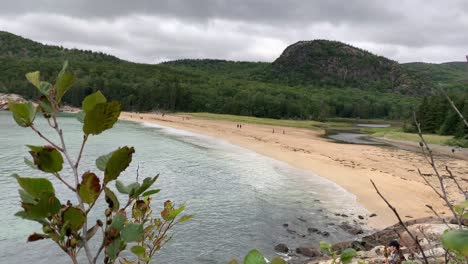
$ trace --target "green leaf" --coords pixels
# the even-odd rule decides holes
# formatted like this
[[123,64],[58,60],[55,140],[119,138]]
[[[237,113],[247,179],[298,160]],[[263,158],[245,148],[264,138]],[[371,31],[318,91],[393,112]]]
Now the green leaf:
[[138,245],[131,247],[131,252],[135,254],[138,258],[143,258],[145,255],[145,248],[139,245]]
[[35,146],[27,145],[31,150],[29,152],[33,158],[35,164],[39,170],[50,173],[53,173],[61,171],[63,167],[63,158],[58,150],[53,147],[49,146]]
[[171,219],[175,219],[178,215],[186,209],[186,205],[184,203],[183,205],[176,209],[170,210],[170,211],[169,215]]
[[78,186],[78,192],[83,202],[90,204],[91,204],[97,199],[99,195],[101,190],[100,181],[98,177],[94,173],[90,172],[87,172],[83,174],[81,183]]
[[120,238],[116,238],[107,248],[107,252],[110,259],[110,263],[114,263],[114,261],[117,257],[121,250],[121,245],[122,241]]
[[193,218],[193,215],[185,215],[181,217],[179,221],[181,223],[185,222]]
[[444,248],[452,252],[455,252],[458,256],[467,257],[468,257],[468,232],[467,228],[462,230],[450,230],[445,232],[442,237],[442,244]]
[[38,167],[31,161],[25,158],[24,159],[24,163],[30,167],[30,168],[34,169],[38,169]]
[[51,114],[52,114],[53,110],[52,104],[50,102],[45,96],[41,96],[40,98],[39,107],[40,110],[43,114],[45,118],[50,118]]
[[156,190],[151,190],[147,191],[142,194],[143,197],[149,196],[160,192],[160,189],[154,189]]
[[107,183],[110,181],[117,179],[121,172],[125,170],[129,165],[132,159],[132,155],[135,151],[133,147],[129,147],[125,146],[114,151],[109,159],[106,164],[106,167],[104,173],[104,182]]
[[42,93],[46,96],[50,96],[50,91],[53,87],[51,83],[45,81],[41,81],[40,84],[40,89],[39,89],[41,92]]
[[23,189],[25,191],[29,194],[35,198],[39,198],[43,193],[50,193],[54,194],[55,192],[52,184],[48,179],[44,178],[34,178],[20,177],[16,175],[13,177],[15,177],[19,184]]
[[109,160],[113,153],[114,152],[111,152],[105,155],[100,156],[96,161],[96,166],[99,170],[104,171],[105,171],[107,164],[108,160]]
[[82,103],[82,109],[85,114],[93,110],[96,105],[101,103],[105,103],[108,101],[107,100],[103,94],[99,91],[96,92],[91,94],[85,97],[85,98]]
[[264,257],[263,256],[258,250],[254,249],[250,251],[249,252],[245,257],[244,260],[244,264],[267,264]]
[[50,224],[44,219],[40,218],[35,218],[29,215],[27,212],[23,211],[17,211],[19,212],[15,213],[15,216],[19,217],[23,219],[34,221],[35,221],[41,224],[42,225],[46,225]]
[[331,246],[333,246],[329,243],[322,241],[320,243],[320,251],[323,253],[331,254]]
[[123,194],[128,194],[132,193],[140,187],[139,183],[132,183],[128,185],[126,185],[120,181],[116,181],[116,183],[115,185],[118,191]]
[[22,202],[22,206],[24,209],[28,219],[40,219],[44,218],[49,217],[58,213],[61,207],[60,201],[56,198],[54,194],[45,192],[46,193],[41,193],[37,199],[37,202],[33,204]]
[[228,264],[238,264],[237,260],[235,259],[233,259],[229,261]]
[[344,264],[350,263],[352,260],[357,254],[356,250],[355,250],[351,248],[347,248],[341,253],[340,258],[341,262]]
[[66,72],[66,70],[68,66],[68,61],[65,61],[62,69],[59,73],[56,82],[55,86],[56,92],[56,100],[57,104],[59,104],[63,96],[75,82],[76,80],[75,76],[72,74]]
[[116,196],[109,188],[105,187],[104,186],[105,198],[105,199],[109,206],[112,210],[112,211],[116,212],[118,211],[120,206],[119,203],[119,202]]
[[97,135],[108,129],[112,128],[117,121],[121,111],[121,107],[119,102],[115,102],[108,103],[102,103],[98,104],[90,111],[85,114],[84,121],[83,132],[88,135],[90,134]]
[[35,117],[36,110],[34,106],[31,102],[23,103],[15,103],[11,102],[8,104],[9,110],[13,113],[13,117],[17,124],[22,127],[28,127],[32,125]]
[[81,111],[77,113],[76,116],[77,120],[81,123],[85,123],[84,122],[85,113],[82,111]]
[[115,102],[97,104],[90,112],[86,113],[84,119],[84,123],[83,130],[85,134],[90,134],[97,135],[108,129],[112,128],[117,121],[121,111],[121,106],[119,102]]
[[286,261],[281,258],[277,256],[275,257],[274,257],[270,263],[273,264],[286,264]]
[[30,72],[25,75],[27,80],[36,87],[42,92],[41,89],[40,72],[38,71],[34,71],[36,72]]
[[128,224],[122,229],[121,234],[121,236],[125,242],[138,242],[143,240],[143,235],[144,233],[142,224],[136,224],[130,223],[132,224]]
[[37,202],[34,197],[25,191],[21,189],[19,189],[19,192],[21,200],[23,203],[32,204],[36,204]]
[[65,223],[68,223],[68,227],[73,231],[78,231],[83,225],[86,220],[86,216],[84,212],[79,208],[75,207],[68,207],[62,214],[62,218]]
[[125,216],[119,213],[118,213],[113,217],[112,222],[110,226],[115,228],[120,231],[121,230],[124,228]]
[[142,183],[140,187],[131,195],[132,198],[136,198],[139,196],[155,183],[155,182],[159,177],[159,175],[156,176],[152,178],[150,177],[145,178]]

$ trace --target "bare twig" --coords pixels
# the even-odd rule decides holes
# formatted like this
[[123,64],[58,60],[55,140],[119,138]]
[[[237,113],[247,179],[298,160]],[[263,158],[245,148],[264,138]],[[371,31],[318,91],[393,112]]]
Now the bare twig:
[[452,229],[446,221],[446,220],[439,215],[432,206],[428,205],[425,206],[430,209],[440,220],[442,220],[443,223],[450,229]]
[[452,172],[448,167],[447,165],[445,168],[449,175],[449,176],[454,182],[461,193],[462,194],[465,196],[465,200],[468,200],[468,190],[463,190],[463,189],[452,173]]
[[[448,196],[444,182],[444,180],[437,167],[435,163],[431,148],[430,147],[426,140],[425,140],[421,130],[420,124],[417,120],[415,111],[414,113],[413,111],[413,116],[421,142],[425,147],[428,151],[429,164],[430,164],[436,175],[439,182],[440,188],[442,193],[436,192],[444,201],[446,205],[449,209],[458,223],[460,229],[462,226],[461,221],[454,209],[453,205],[452,204],[449,200]],[[432,189],[435,191],[435,188]],[[423,154],[425,154],[424,152],[423,150]]]
[[421,177],[429,187],[431,187],[433,190],[440,198],[444,199],[443,195],[434,187],[422,173],[418,167],[418,172]]
[[77,160],[75,164],[75,168],[78,168],[79,163],[81,159],[84,148],[85,145],[88,138],[88,135],[85,134],[83,137],[83,139],[80,150],[78,155]]
[[[54,123],[53,127],[59,136],[61,142],[62,148],[61,146],[61,151],[65,157],[69,165],[72,169],[75,181],[75,190],[77,190],[79,182],[78,176],[78,172],[77,168],[71,158],[67,150],[62,130],[59,126],[57,120],[57,113],[58,107],[57,103],[54,98],[54,90],[53,88],[50,96],[49,100],[52,106],[52,116]],[[87,221],[84,221],[83,227],[81,228],[85,231],[82,233],[83,239],[83,246],[89,263],[92,264],[93,258],[91,251],[88,244],[87,232]],[[82,211],[86,212],[84,204],[78,192],[75,191],[79,206]]]
[[60,151],[63,151],[63,149],[50,140],[46,137],[38,130],[36,129],[34,125],[30,125],[31,129],[35,132],[42,138],[50,144],[55,148]]
[[439,89],[444,95],[451,105],[452,107],[456,112],[462,120],[467,128],[468,126],[468,122],[463,115],[459,110],[451,99],[448,95],[444,89],[440,88]]
[[53,173],[53,175],[68,187],[71,191],[76,192],[76,189],[72,187],[69,183],[62,178],[58,172],[54,172],[56,173]]
[[424,251],[421,246],[418,239],[411,233],[402,220],[400,216],[395,207],[391,205],[385,197],[381,194],[379,190],[375,184],[372,180],[370,180],[373,186],[377,193],[388,206],[394,213],[397,218],[399,222],[399,223],[408,234],[411,238],[416,244],[423,258],[424,263],[428,264],[428,261],[426,256],[425,255]]

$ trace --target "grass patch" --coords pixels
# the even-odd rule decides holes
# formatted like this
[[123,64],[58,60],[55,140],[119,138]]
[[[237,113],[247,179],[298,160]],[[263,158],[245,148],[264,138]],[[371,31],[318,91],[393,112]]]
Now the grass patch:
[[228,121],[242,123],[258,124],[262,125],[281,126],[301,128],[314,129],[321,129],[333,127],[344,127],[351,126],[351,123],[339,122],[322,122],[310,120],[299,120],[283,119],[261,118],[254,117],[248,116],[242,116],[221,114],[205,113],[177,113],[182,115],[189,115],[194,117],[207,119]]
[[[391,131],[386,130],[388,131],[381,131],[371,134],[371,136],[376,137],[385,137],[391,139],[397,140],[401,140],[415,142],[420,142],[420,139],[418,134],[412,133],[407,133],[400,131],[393,130],[393,131],[389,130]],[[426,141],[430,144],[447,145],[451,145],[451,141],[453,140],[453,136],[445,136],[433,134],[426,134],[424,135],[423,135]]]

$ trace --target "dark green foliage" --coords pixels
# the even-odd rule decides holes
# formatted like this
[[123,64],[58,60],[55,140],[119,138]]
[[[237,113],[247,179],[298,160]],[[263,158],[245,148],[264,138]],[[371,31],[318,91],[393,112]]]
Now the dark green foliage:
[[[0,42],[7,43],[0,50],[0,90],[10,93],[17,93],[29,98],[36,98],[42,94],[46,94],[52,84],[38,81],[39,77],[43,79],[53,79],[57,74],[63,60],[68,59],[70,63],[69,72],[75,75],[78,79],[64,78],[74,85],[63,97],[62,102],[74,106],[82,106],[82,101],[86,96],[101,91],[109,97],[105,101],[120,100],[122,110],[133,111],[147,111],[154,110],[221,113],[261,117],[303,119],[324,119],[330,117],[384,118],[399,119],[409,118],[411,114],[410,106],[416,104],[420,99],[405,94],[414,94],[412,90],[388,89],[389,85],[384,82],[374,85],[363,76],[354,81],[338,82],[334,81],[332,75],[316,73],[319,79],[310,82],[308,76],[298,77],[288,77],[283,80],[277,80],[281,73],[270,75],[273,63],[234,62],[218,60],[183,60],[154,65],[131,63],[101,54],[75,50],[70,54],[57,47],[47,46],[6,33],[0,35]],[[32,89],[28,88],[28,81],[23,79],[23,73],[35,70],[41,68],[40,76],[31,75],[29,80],[40,88]],[[373,55],[364,55],[364,61],[368,56],[371,63],[355,64],[361,68],[384,59]],[[14,46],[22,47],[23,52],[19,52],[15,47],[12,52],[7,51]],[[297,78],[301,82],[300,86],[291,86]]]
[[287,47],[279,58],[274,61],[271,66],[263,72],[263,76],[258,77],[260,80],[277,82],[292,85],[304,85],[344,87],[353,87],[371,91],[392,92],[397,92],[401,94],[423,95],[429,93],[430,84],[424,82],[418,78],[410,75],[396,62],[341,42],[325,40],[315,40],[311,41],[300,41]]
[[414,63],[408,63],[402,64],[403,69],[404,68],[412,74],[417,76],[429,82],[432,82],[446,88],[456,89],[468,91],[468,63],[464,62],[450,62],[438,64],[416,62]]
[[49,146],[35,146],[27,145],[30,149],[29,153],[30,153],[33,158],[34,164],[39,170],[50,173],[55,173],[61,171],[63,167],[63,158],[59,151],[53,147]]
[[[453,135],[458,139],[468,139],[468,130],[459,116],[452,107],[445,96],[438,94],[433,96],[424,98],[417,110],[417,119],[420,124],[422,132],[427,133],[435,133],[443,135]],[[448,95],[454,102],[457,108],[461,111],[464,116],[468,116],[468,97],[467,93],[454,91]]]

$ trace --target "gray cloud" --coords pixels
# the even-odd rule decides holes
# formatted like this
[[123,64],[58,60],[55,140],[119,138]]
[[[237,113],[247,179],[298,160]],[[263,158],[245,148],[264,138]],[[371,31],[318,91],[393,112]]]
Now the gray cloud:
[[264,0],[238,1],[209,0],[205,1],[182,0],[138,1],[39,0],[33,1],[18,0],[3,2],[0,11],[0,30],[4,30],[46,43],[103,51],[128,60],[153,63],[163,60],[186,58],[215,58],[235,60],[273,61],[287,45],[300,40],[319,39],[332,39],[346,42],[402,62],[413,61],[439,62],[463,59],[468,47],[468,3],[463,0],[402,0],[388,1],[354,0],[344,1],[334,0],[324,1],[296,0],[286,1]]

